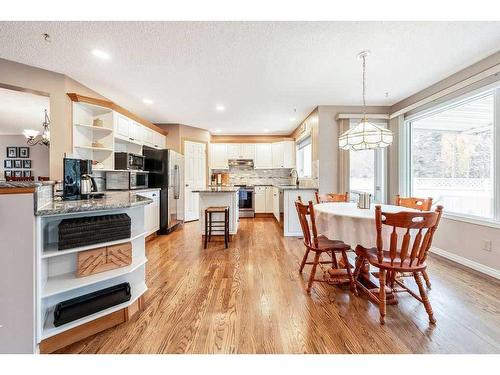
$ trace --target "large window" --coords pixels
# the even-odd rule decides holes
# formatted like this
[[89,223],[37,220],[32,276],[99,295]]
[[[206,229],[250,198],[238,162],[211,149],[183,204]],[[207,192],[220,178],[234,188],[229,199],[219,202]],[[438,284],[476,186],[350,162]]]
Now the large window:
[[407,123],[409,131],[408,141],[409,145],[408,161],[410,173],[409,178],[409,191],[412,196],[433,198],[435,204],[441,204],[448,213],[491,219],[498,218],[495,206],[495,172],[499,170],[495,158],[496,139],[498,135],[495,129],[495,91],[491,91],[472,97],[411,120]]
[[296,154],[298,176],[302,178],[308,178],[312,176],[312,145],[311,136],[307,136],[301,140],[297,143],[297,156]]
[[[356,194],[361,192],[366,193],[370,193],[375,202],[384,202],[384,177],[385,173],[384,162],[385,149],[370,150],[349,151],[349,188],[351,195],[351,199],[357,200]],[[359,123],[360,119],[352,119],[350,122],[350,127],[354,127]],[[380,126],[387,127],[385,122],[376,124]]]

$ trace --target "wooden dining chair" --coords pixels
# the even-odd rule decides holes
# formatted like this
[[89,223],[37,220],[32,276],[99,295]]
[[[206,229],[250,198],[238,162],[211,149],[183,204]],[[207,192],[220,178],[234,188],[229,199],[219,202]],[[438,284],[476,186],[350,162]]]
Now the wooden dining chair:
[[[399,196],[401,195],[396,195],[395,204],[398,206],[415,209],[422,211],[430,211],[432,206],[433,198],[431,197],[425,198],[409,197],[403,198]],[[431,290],[431,284],[430,279],[426,270],[422,271],[422,275],[425,281],[427,288]],[[411,274],[404,273],[400,275],[403,277],[411,277]]]
[[[304,243],[306,250],[298,272],[302,273],[306,264],[312,266],[307,288],[307,293],[310,293],[313,282],[322,282],[349,283],[354,294],[357,295],[357,290],[356,286],[346,252],[350,250],[350,246],[339,240],[331,240],[322,235],[318,235],[316,225],[314,207],[311,200],[305,205],[299,196],[295,203],[304,239]],[[331,264],[332,270],[329,272],[332,279],[328,280],[322,279],[316,279],[317,266],[324,264]],[[345,269],[339,269],[336,254],[341,253],[343,261],[346,266]],[[327,261],[320,261],[321,254],[327,254],[331,256],[331,260]],[[312,262],[307,260],[311,250],[315,254]]]
[[348,192],[344,193],[345,194],[333,193],[326,193],[328,194],[320,195],[316,190],[315,195],[316,203],[319,204],[319,203],[334,202],[349,202],[349,196]]
[[[375,211],[377,242],[376,247],[368,248],[358,245],[355,250],[357,256],[354,277],[358,286],[368,295],[370,299],[379,305],[380,319],[381,324],[385,324],[386,306],[386,287],[390,287],[395,292],[407,292],[419,301],[423,303],[432,325],[436,323],[430,302],[420,276],[426,268],[426,259],[428,251],[431,246],[434,234],[438,226],[442,213],[442,206],[438,206],[434,212],[406,212],[390,213],[382,212],[381,206],[377,205]],[[362,283],[358,281],[358,277],[365,261],[379,269],[379,288],[367,289]],[[412,273],[419,290],[419,296],[395,277],[397,273],[408,272]],[[384,250],[385,246],[383,242],[382,231],[384,226],[392,227],[390,238],[389,250]],[[398,234],[395,228],[402,228],[406,230],[402,238],[400,250],[398,247]],[[417,232],[410,247],[411,239],[410,230]],[[397,284],[403,289],[395,289],[393,284]]]

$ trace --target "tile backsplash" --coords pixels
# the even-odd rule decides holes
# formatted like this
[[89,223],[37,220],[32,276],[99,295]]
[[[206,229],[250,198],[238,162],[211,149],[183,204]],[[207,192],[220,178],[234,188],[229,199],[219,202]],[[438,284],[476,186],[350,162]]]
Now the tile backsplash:
[[[229,184],[232,185],[242,184],[251,185],[284,185],[289,184],[293,181],[290,175],[291,169],[255,169],[233,168],[229,167]],[[228,173],[228,170],[212,170],[212,174],[223,173]]]

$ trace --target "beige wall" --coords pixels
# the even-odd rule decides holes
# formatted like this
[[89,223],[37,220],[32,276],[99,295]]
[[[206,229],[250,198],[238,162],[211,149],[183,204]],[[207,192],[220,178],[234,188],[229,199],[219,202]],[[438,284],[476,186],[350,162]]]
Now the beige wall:
[[[49,148],[43,145],[27,146],[26,139],[23,135],[0,135],[0,175],[0,180],[4,180],[4,161],[6,159],[6,147],[10,146],[25,147],[29,147],[29,158],[23,159],[17,158],[8,160],[31,160],[31,168],[32,174],[36,179],[40,176],[49,176]],[[19,170],[17,169],[7,169],[10,170]]]
[[210,143],[211,136],[209,131],[204,129],[194,127],[186,125],[178,124],[155,124],[168,132],[167,141],[167,148],[169,148],[183,154],[184,153],[183,146],[184,140],[197,141],[197,142]]
[[[454,220],[444,217],[434,239],[433,245],[449,253],[494,269],[500,272],[500,229]],[[500,52],[487,58],[397,103],[391,107],[391,114],[451,86],[500,63]],[[399,163],[398,152],[398,122],[403,121],[402,117],[391,120],[391,128],[395,133],[395,143],[390,146],[389,175],[389,184],[391,196],[399,192],[404,193],[399,185],[398,167]],[[500,80],[500,76],[497,74],[468,87],[455,92],[429,104],[414,109],[406,115],[420,111],[473,90]],[[492,240],[492,251],[488,252],[481,249],[481,240]]]
[[27,89],[35,90],[44,92],[50,95],[51,136],[50,157],[50,177],[53,179],[62,179],[62,160],[65,152],[72,153],[72,102],[66,94],[68,92],[74,92],[102,99],[106,99],[104,97],[64,75],[3,59],[0,59],[0,83],[11,85]]

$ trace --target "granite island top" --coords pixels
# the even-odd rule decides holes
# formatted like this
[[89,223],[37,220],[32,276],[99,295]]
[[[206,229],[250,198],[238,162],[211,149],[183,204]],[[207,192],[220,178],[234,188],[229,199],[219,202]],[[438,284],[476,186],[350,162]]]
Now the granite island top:
[[108,210],[126,208],[149,204],[154,201],[140,195],[132,195],[127,191],[123,192],[107,192],[103,198],[98,199],[76,200],[59,200],[55,199],[43,206],[38,208],[35,212],[36,216],[58,215],[70,213]]
[[282,190],[318,190],[317,188],[313,187],[306,187],[294,185],[272,185]]
[[193,190],[194,193],[233,193],[238,192],[240,188],[239,187],[227,186],[208,186],[205,188]]
[[30,181],[5,181],[1,180],[0,183],[0,194],[4,194],[27,193],[33,193],[35,190],[35,188],[42,185],[40,182]]

